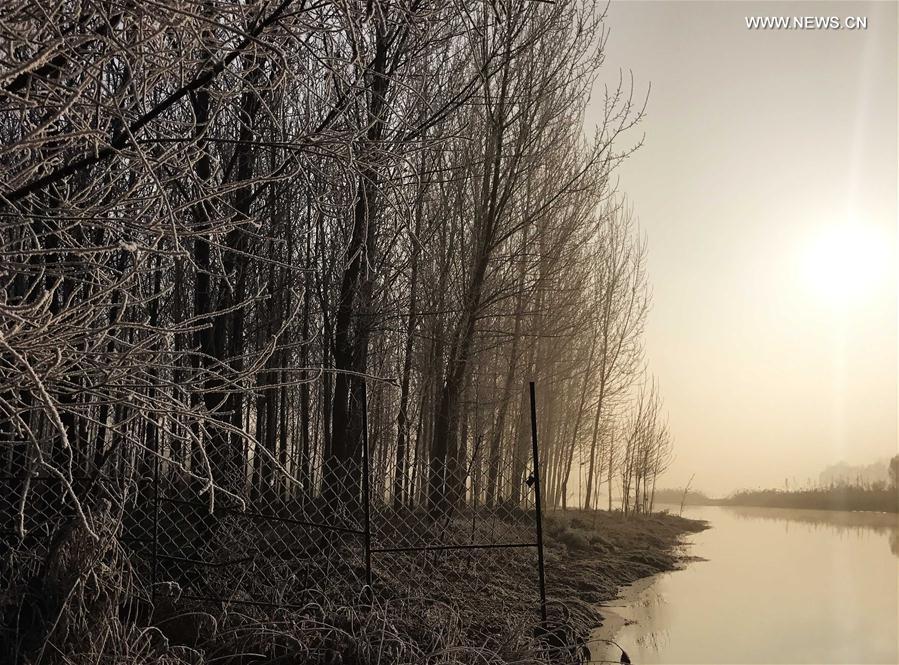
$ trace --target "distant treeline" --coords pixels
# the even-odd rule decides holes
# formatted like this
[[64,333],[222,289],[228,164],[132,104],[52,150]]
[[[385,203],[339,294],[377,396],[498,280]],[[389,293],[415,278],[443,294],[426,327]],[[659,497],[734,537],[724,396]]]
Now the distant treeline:
[[899,512],[899,491],[896,486],[888,487],[883,484],[873,485],[837,485],[793,491],[771,489],[767,490],[748,490],[740,491],[723,500],[712,502],[724,505],[830,510]]
[[899,454],[890,459],[865,466],[852,466],[841,464],[829,467],[821,475],[821,484],[816,487],[790,490],[741,490],[721,501],[723,505],[858,511],[871,511],[899,513]]
[[833,485],[858,485],[872,483],[889,483],[891,477],[890,472],[891,464],[896,464],[885,458],[866,464],[851,465],[845,462],[841,462],[828,466],[819,474],[818,485],[826,487]]
[[828,510],[865,511],[873,511],[899,513],[899,491],[896,486],[888,486],[883,483],[854,484],[844,484],[790,491],[776,489],[754,490],[741,490],[725,498],[713,498],[700,491],[690,489],[684,498],[684,489],[668,488],[656,491],[656,502],[664,504],[685,505],[717,505]]
[[656,490],[655,497],[655,501],[659,503],[670,504],[679,504],[683,501],[685,505],[713,505],[719,502],[702,492],[697,490],[688,490],[685,497],[684,488],[665,488]]

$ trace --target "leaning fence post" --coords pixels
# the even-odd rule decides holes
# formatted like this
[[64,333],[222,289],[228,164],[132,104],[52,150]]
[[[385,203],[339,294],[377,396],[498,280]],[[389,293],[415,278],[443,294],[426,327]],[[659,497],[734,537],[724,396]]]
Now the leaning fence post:
[[372,582],[371,551],[370,508],[371,501],[369,477],[370,473],[368,426],[368,405],[367,382],[364,377],[360,379],[363,383],[362,390],[363,395],[362,412],[363,472],[364,533],[364,551],[366,582],[370,594],[373,590]]
[[539,456],[537,433],[536,400],[535,393],[535,384],[532,380],[529,385],[530,395],[531,430],[533,462],[533,471],[532,476],[534,481],[536,510],[536,523],[540,601],[541,618],[544,625],[547,621],[547,613],[544,564],[544,550],[542,520],[542,501],[541,492]]

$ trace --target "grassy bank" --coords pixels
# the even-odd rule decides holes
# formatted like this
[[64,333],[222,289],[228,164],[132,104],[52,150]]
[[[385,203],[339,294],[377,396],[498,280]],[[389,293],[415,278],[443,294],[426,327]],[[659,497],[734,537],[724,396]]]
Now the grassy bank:
[[[196,601],[180,597],[177,587],[151,604],[149,591],[111,531],[97,542],[74,527],[48,561],[40,585],[13,585],[2,598],[3,622],[0,640],[5,662],[114,665],[225,665],[306,663],[324,665],[391,663],[578,663],[578,644],[602,620],[594,606],[615,597],[620,586],[679,565],[678,543],[685,533],[706,528],[703,523],[664,514],[623,520],[617,513],[553,512],[545,519],[547,588],[549,599],[549,629],[538,626],[536,557],[530,549],[457,552],[458,560],[442,560],[429,571],[426,566],[403,567],[402,561],[383,559],[375,569],[375,594],[360,591],[358,597],[337,603],[324,594],[301,606],[283,610],[231,602]],[[435,585],[433,576],[451,571]],[[432,582],[423,585],[422,574]]]
[[[461,652],[475,644],[484,647],[480,655],[493,654],[499,659],[491,662],[570,662],[571,650],[603,621],[597,606],[616,598],[621,587],[648,576],[677,568],[684,561],[680,546],[685,535],[707,528],[707,523],[664,513],[624,518],[617,512],[595,511],[550,511],[544,519],[545,565],[550,634],[539,637],[537,606],[537,572],[534,552],[526,550],[498,550],[460,556],[459,577],[444,586],[439,598],[429,598],[442,606],[455,608],[463,632]],[[394,577],[388,570],[376,570],[385,593],[394,593],[402,587],[407,598],[416,598],[415,589],[425,584],[404,577]]]
[[595,627],[601,617],[596,613],[595,606],[614,599],[620,587],[656,573],[675,569],[684,562],[680,546],[685,535],[707,529],[707,523],[666,513],[622,518],[620,513],[572,511],[565,513],[552,513],[548,516],[546,530],[547,560],[546,565],[548,595],[565,602],[590,608],[591,629]]

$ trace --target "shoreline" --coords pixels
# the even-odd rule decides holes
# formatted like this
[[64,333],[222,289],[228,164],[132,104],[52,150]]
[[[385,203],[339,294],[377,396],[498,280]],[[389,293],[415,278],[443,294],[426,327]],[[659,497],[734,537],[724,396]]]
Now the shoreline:
[[[650,584],[655,575],[683,568],[695,558],[685,552],[684,537],[710,528],[710,523],[664,512],[623,518],[620,513],[603,511],[570,511],[566,513],[549,513],[548,522],[547,559],[546,563],[547,595],[580,608],[578,625],[573,626],[584,645],[597,629],[607,626],[615,618],[603,615],[603,610],[627,593],[627,589]],[[578,531],[587,533],[587,544],[567,534]]]
[[682,568],[694,559],[684,551],[684,537],[711,527],[707,521],[686,518],[665,512],[624,517],[619,512],[570,510],[555,510],[545,515],[543,524],[547,605],[547,622],[543,625],[540,619],[535,555],[518,550],[508,551],[501,564],[485,557],[478,566],[469,568],[459,585],[442,588],[442,597],[430,599],[454,607],[459,627],[457,649],[482,649],[492,654],[496,662],[564,662],[588,655],[590,638],[596,629],[608,621],[601,608],[619,597],[624,588],[662,573]]
[[617,598],[604,604],[597,609],[603,615],[603,622],[594,628],[591,632],[586,645],[589,651],[591,660],[599,662],[612,661],[617,662],[619,657],[618,651],[623,649],[615,639],[621,629],[631,625],[638,625],[639,621],[626,616],[626,611],[634,605],[640,603],[641,596],[657,582],[658,578],[673,571],[661,571],[650,576],[643,578],[622,588]]
[[[185,598],[157,603],[144,618],[112,616],[108,619],[122,635],[145,635],[151,627],[166,638],[140,645],[149,653],[188,665],[181,652],[194,655],[196,663],[217,662],[228,665],[293,659],[308,663],[429,662],[442,654],[455,653],[455,662],[538,663],[570,662],[587,654],[590,635],[607,620],[599,607],[614,600],[627,585],[684,566],[689,560],[683,550],[683,536],[709,528],[708,523],[665,513],[624,517],[613,511],[552,511],[544,518],[547,623],[540,622],[535,553],[518,549],[505,550],[502,558],[483,553],[464,555],[464,566],[434,588],[413,574],[388,575],[390,568],[375,568],[375,594],[346,604],[324,597],[303,607],[275,609]],[[127,633],[137,626],[144,632]]]
[[588,646],[592,659],[601,660],[606,654],[602,653],[609,649],[611,645],[615,645],[614,638],[621,628],[637,622],[627,618],[618,611],[638,601],[641,594],[655,583],[658,577],[669,571],[662,571],[636,581],[622,588],[617,598],[599,607],[598,611],[602,614],[603,620],[601,624],[594,628],[589,637]]

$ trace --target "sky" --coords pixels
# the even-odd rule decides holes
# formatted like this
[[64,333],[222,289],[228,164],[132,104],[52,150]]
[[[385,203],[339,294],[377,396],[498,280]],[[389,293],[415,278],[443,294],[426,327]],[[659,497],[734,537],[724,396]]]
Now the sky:
[[[639,94],[651,84],[646,118],[629,140],[646,142],[618,171],[620,192],[625,193],[649,241],[649,276],[654,296],[646,334],[647,365],[660,381],[675,442],[675,460],[661,485],[682,486],[695,472],[694,487],[718,496],[736,488],[783,487],[785,481],[804,483],[833,462],[866,463],[897,454],[897,4],[893,2],[700,2],[613,0],[607,14],[606,61],[593,98],[602,95],[602,84],[615,85],[621,72],[632,72]],[[868,30],[748,30],[746,16],[867,16]]]

